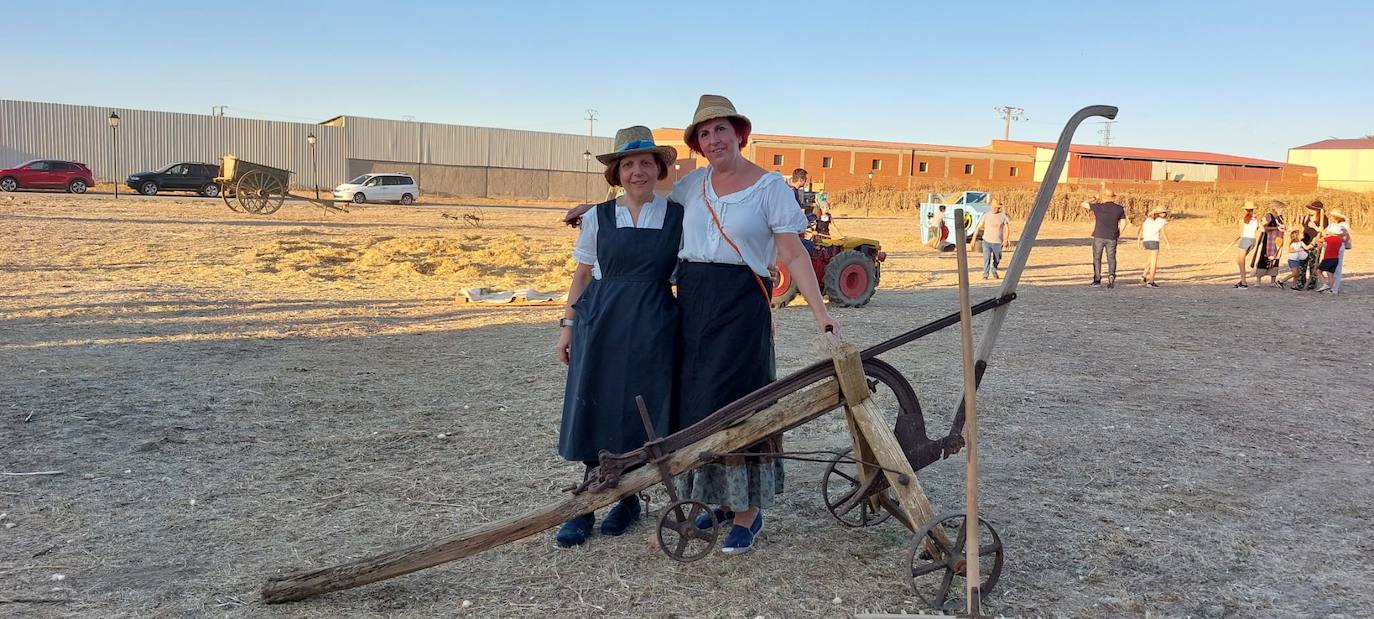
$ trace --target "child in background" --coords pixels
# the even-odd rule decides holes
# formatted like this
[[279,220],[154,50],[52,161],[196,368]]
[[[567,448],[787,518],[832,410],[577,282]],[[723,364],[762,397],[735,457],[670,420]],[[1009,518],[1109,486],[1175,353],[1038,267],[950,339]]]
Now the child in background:
[[1301,281],[1302,273],[1308,257],[1307,246],[1302,241],[1302,230],[1294,229],[1289,232],[1288,258],[1287,262],[1290,272],[1288,277],[1279,282],[1280,286],[1287,287],[1285,283],[1291,281],[1296,282]]

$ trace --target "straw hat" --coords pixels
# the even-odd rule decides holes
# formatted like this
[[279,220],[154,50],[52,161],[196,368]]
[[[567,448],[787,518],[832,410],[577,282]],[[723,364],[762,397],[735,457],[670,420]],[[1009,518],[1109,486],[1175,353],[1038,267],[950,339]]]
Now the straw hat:
[[650,152],[654,154],[666,168],[671,168],[677,160],[677,151],[673,147],[656,145],[651,130],[644,126],[633,126],[618,130],[614,139],[614,152],[595,156],[598,161],[609,166],[619,159],[636,154]]
[[1170,210],[1166,207],[1155,207],[1149,211],[1148,216],[1152,217],[1157,215],[1164,214],[1168,214]]
[[1330,210],[1327,214],[1329,218],[1339,219],[1343,221],[1349,220],[1341,211],[1337,210]]
[[684,141],[688,144],[695,143],[693,136],[698,125],[706,121],[719,118],[733,118],[742,121],[745,125],[747,130],[752,128],[752,124],[748,118],[738,113],[730,100],[724,96],[709,94],[704,94],[700,98],[691,123],[684,129]]
[[1109,200],[1113,199],[1117,197],[1113,190],[1109,188],[1103,188],[1100,193],[1100,198],[1104,200]]
[[1256,204],[1252,201],[1246,201],[1244,204],[1243,210],[1252,211],[1256,209]]

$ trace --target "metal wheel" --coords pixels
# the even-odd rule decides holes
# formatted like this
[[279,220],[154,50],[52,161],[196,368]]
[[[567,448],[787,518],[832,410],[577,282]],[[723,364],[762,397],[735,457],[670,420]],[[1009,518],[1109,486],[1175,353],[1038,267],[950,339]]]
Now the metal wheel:
[[[821,485],[821,494],[827,511],[844,526],[858,528],[880,525],[893,515],[878,504],[877,495],[884,494],[891,497],[891,492],[884,480],[878,480],[880,490],[865,499],[854,501],[864,482],[859,478],[858,465],[848,461],[852,451],[852,447],[834,458],[827,467],[823,475]],[[870,473],[881,476],[883,472],[875,470]]]
[[280,208],[285,194],[285,185],[279,180],[260,170],[252,170],[246,174],[238,181],[235,191],[237,201],[244,212],[259,214],[271,214]]
[[401,197],[400,204],[403,205],[411,205],[414,203],[414,199],[412,195],[407,193]]
[[[666,555],[675,560],[682,562],[692,562],[708,556],[716,545],[721,527],[716,523],[711,509],[703,503],[690,500],[681,500],[667,506],[659,517],[657,532],[659,545]],[[710,519],[712,524],[708,529],[698,529],[694,523],[701,514],[712,515]]]
[[212,198],[220,196],[220,188],[218,184],[214,183],[207,183],[201,190],[201,195]]
[[356,204],[364,204],[366,201],[366,196],[361,192],[355,192],[352,197],[352,201]]
[[139,192],[144,195],[151,196],[156,195],[159,189],[158,185],[152,181],[142,182],[139,188]]
[[68,186],[68,192],[75,194],[81,194],[85,193],[87,189],[87,185],[85,181],[81,179],[71,180]]
[[9,192],[13,192],[18,188],[17,181],[11,177],[6,177],[0,180],[0,191]]
[[[965,541],[967,537],[967,518],[964,512],[950,512],[938,516],[918,530],[909,550],[905,576],[915,593],[931,608],[946,610],[946,605],[962,597],[965,587],[968,558],[965,553]],[[985,519],[978,520],[980,548],[978,552],[979,572],[983,580],[979,585],[980,595],[984,601],[998,581],[1004,560],[1004,549],[998,533]],[[937,575],[941,580],[933,598],[922,593],[917,581],[933,581]],[[950,546],[943,544],[932,532],[938,528],[944,530],[947,536],[957,531]],[[940,556],[934,557],[929,553],[931,547],[938,549]]]

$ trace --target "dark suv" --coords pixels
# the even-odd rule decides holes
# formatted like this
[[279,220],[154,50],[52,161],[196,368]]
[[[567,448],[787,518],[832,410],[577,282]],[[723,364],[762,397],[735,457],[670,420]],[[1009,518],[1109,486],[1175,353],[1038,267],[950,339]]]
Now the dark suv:
[[171,165],[157,172],[143,172],[127,176],[126,185],[145,195],[155,195],[161,191],[191,191],[207,197],[217,197],[221,188],[213,180],[219,173],[219,166],[214,164],[186,162]]

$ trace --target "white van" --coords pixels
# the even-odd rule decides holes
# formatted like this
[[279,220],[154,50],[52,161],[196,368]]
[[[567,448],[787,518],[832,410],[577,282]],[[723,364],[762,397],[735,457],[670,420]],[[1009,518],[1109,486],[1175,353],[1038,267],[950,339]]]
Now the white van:
[[351,201],[358,204],[369,202],[391,202],[406,205],[414,203],[419,196],[418,187],[410,175],[401,173],[371,173],[361,175],[344,184],[337,186],[333,191],[333,195],[336,200]]

